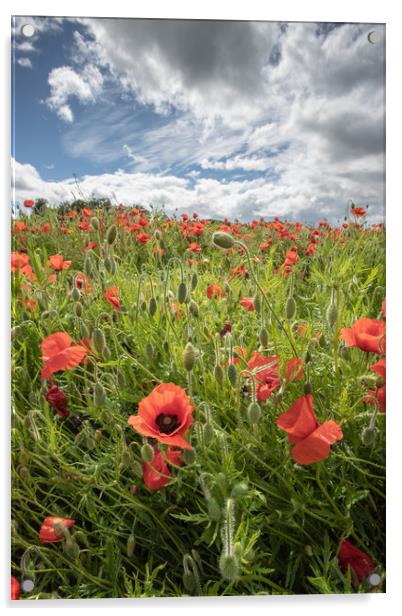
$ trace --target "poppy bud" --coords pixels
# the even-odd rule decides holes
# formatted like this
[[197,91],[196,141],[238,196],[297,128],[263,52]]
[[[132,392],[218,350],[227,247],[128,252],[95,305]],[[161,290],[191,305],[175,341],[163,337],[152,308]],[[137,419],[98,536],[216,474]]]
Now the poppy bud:
[[221,516],[221,509],[218,504],[215,498],[211,497],[207,499],[208,516],[213,520],[216,521],[220,520]]
[[98,430],[95,430],[95,439],[96,441],[100,441],[102,437],[102,431],[100,429],[96,429]]
[[18,324],[11,329],[11,340],[13,341],[18,338],[18,337],[21,332],[21,328]]
[[132,465],[132,470],[135,477],[142,478],[143,476],[143,469],[141,464],[139,461],[135,460]]
[[94,405],[97,407],[103,406],[106,402],[106,394],[104,388],[101,383],[97,382],[94,387],[93,398]]
[[185,368],[189,373],[193,370],[195,363],[195,350],[191,342],[188,342],[184,350],[183,357],[183,364]]
[[64,549],[68,557],[72,560],[77,560],[79,556],[80,552],[79,548],[76,542],[69,537],[67,537],[65,542],[64,545]]
[[118,369],[116,373],[116,378],[119,389],[123,389],[125,387],[126,383],[126,381],[124,373],[121,369]]
[[214,368],[214,375],[215,379],[220,386],[223,382],[224,378],[224,372],[222,366],[218,364],[216,364]]
[[154,455],[154,450],[152,446],[148,443],[145,443],[141,448],[141,457],[144,462],[148,464],[152,462]]
[[218,247],[226,250],[232,248],[235,242],[233,237],[227,233],[217,231],[219,232],[214,232],[212,236],[212,241],[214,245]]
[[260,405],[256,402],[251,402],[247,410],[247,416],[249,423],[253,425],[258,423],[259,420],[261,415],[261,410]]
[[189,304],[189,309],[191,313],[194,317],[198,317],[199,315],[199,307],[197,303],[193,300],[191,300]]
[[184,281],[182,281],[179,285],[178,289],[177,296],[179,303],[185,303],[187,295],[187,287]]
[[311,354],[309,350],[307,350],[304,356],[304,360],[305,364],[310,363],[312,358],[311,359]]
[[132,557],[134,553],[135,543],[135,538],[133,534],[130,534],[127,541],[126,552],[127,556],[130,558]]
[[71,296],[74,301],[78,301],[79,300],[81,296],[80,292],[78,288],[74,286],[71,292]]
[[364,445],[368,446],[374,444],[377,437],[378,429],[374,427],[368,426],[363,429],[361,433],[361,439]]
[[265,348],[268,346],[268,333],[266,329],[262,327],[259,333],[259,340],[262,347]]
[[94,217],[92,217],[90,221],[90,223],[93,229],[95,230],[99,230],[99,222],[98,218]]
[[289,320],[293,319],[296,313],[296,303],[293,297],[294,296],[290,296],[287,301],[285,310],[286,318]]
[[231,495],[233,498],[240,497],[244,496],[248,491],[248,485],[244,482],[243,482],[236,483],[231,492]]
[[237,379],[237,374],[235,366],[232,362],[228,367],[228,369],[227,371],[229,381],[234,389],[236,387]]
[[116,270],[116,264],[114,259],[112,258],[114,257],[106,257],[104,261],[104,264],[106,269],[109,274],[113,276],[115,274]]
[[107,231],[106,236],[106,240],[109,245],[111,245],[115,242],[117,235],[117,228],[115,224],[111,225]]
[[198,276],[196,272],[194,272],[191,279],[191,287],[194,291],[197,286],[198,282]]
[[126,447],[124,447],[122,452],[121,455],[121,464],[124,469],[131,467],[132,457],[130,450]]
[[149,312],[150,316],[154,316],[157,310],[157,303],[155,298],[153,297],[151,297],[149,304]]
[[106,347],[106,340],[102,330],[100,328],[96,328],[93,330],[92,337],[92,342],[95,349],[99,354],[103,353]]
[[253,303],[255,311],[259,314],[261,311],[261,302],[260,298],[258,294],[256,294],[253,300]]
[[83,313],[83,306],[80,302],[76,302],[74,305],[74,312],[77,317],[82,317]]
[[208,445],[213,441],[215,434],[215,432],[212,425],[208,422],[204,427],[204,440],[206,445]]
[[325,348],[327,343],[326,344],[326,340],[323,334],[322,333],[319,339],[319,345],[321,348]]
[[93,274],[94,268],[93,260],[92,255],[92,251],[88,250],[86,254],[84,259],[83,268],[84,272],[88,275],[86,276],[90,276]]
[[231,581],[236,579],[239,575],[239,562],[237,556],[234,554],[229,554],[223,553],[220,558],[219,563],[219,567],[222,577],[227,580]]
[[309,381],[304,384],[304,395],[308,395],[312,393],[312,387],[310,382]]
[[152,344],[151,342],[147,342],[145,348],[145,354],[148,360],[148,361],[152,361],[154,353],[154,349]]
[[18,473],[23,480],[27,480],[29,478],[30,474],[29,469],[25,466],[19,466],[17,470],[18,470]]
[[326,315],[327,321],[330,327],[332,327],[336,324],[338,317],[338,311],[335,303],[331,302],[328,307],[326,313]]
[[189,568],[193,564],[191,556],[186,553],[183,557],[183,571],[184,569],[183,578],[183,584],[185,588],[188,592],[192,592],[195,587],[195,579],[194,575],[192,571],[193,567]]

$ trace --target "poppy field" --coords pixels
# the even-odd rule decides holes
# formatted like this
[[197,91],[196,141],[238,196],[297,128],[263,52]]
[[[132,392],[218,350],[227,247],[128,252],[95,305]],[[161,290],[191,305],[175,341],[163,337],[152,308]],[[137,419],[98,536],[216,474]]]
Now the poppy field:
[[12,222],[11,282],[12,286],[12,447],[11,592],[14,599],[52,599],[356,593],[385,592],[385,326],[385,226],[365,223],[367,209],[352,206],[344,222],[335,227],[324,220],[312,225],[277,218],[246,223],[202,219],[197,214],[168,217],[163,211],[125,205],[107,207],[81,202],[73,207],[50,208],[28,199]]

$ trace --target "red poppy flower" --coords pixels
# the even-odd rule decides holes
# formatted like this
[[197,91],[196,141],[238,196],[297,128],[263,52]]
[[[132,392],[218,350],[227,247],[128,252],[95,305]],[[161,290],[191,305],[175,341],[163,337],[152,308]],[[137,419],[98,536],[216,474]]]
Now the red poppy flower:
[[114,307],[117,311],[121,311],[120,299],[119,294],[119,290],[117,286],[113,286],[108,288],[105,290],[105,297],[108,303]]
[[353,324],[351,328],[342,328],[340,337],[345,341],[347,347],[357,347],[367,352],[372,352],[378,354],[384,354],[386,346],[385,341],[386,326],[384,321],[376,319],[364,318],[360,318]]
[[26,199],[28,200],[24,200],[23,205],[27,208],[31,208],[33,207],[35,203],[34,200],[30,199]]
[[48,261],[48,265],[54,269],[55,271],[59,271],[69,269],[71,265],[71,260],[69,261],[65,261],[62,255],[51,255]]
[[58,415],[65,418],[69,416],[69,412],[67,409],[67,398],[66,394],[55,385],[53,384],[46,393],[45,398],[50,405],[55,409]]
[[246,309],[248,311],[255,311],[254,303],[254,299],[249,297],[247,297],[240,300],[240,305]]
[[138,415],[129,417],[128,422],[131,425],[142,435],[156,439],[160,442],[176,447],[180,447],[186,449],[191,449],[190,445],[183,437],[188,430],[192,423],[192,414],[194,407],[191,403],[184,390],[180,387],[171,383],[158,385],[149,395],[140,401],[138,409]]
[[201,246],[197,243],[193,242],[191,243],[190,243],[187,249],[187,251],[197,254],[199,254],[201,251]]
[[86,253],[89,250],[94,250],[97,246],[97,245],[94,241],[90,241],[83,247],[83,251]]
[[365,216],[366,214],[366,209],[362,207],[352,207],[351,210],[352,215],[353,215],[360,218]]
[[[155,446],[153,460],[149,463],[143,463],[143,480],[146,487],[150,490],[157,490],[169,484],[172,478],[172,474],[168,466],[164,457],[157,446]],[[182,465],[181,452],[169,446],[166,451],[166,458],[175,465]]]
[[356,575],[356,576],[360,584],[365,577],[367,580],[370,575],[375,569],[375,565],[367,554],[349,542],[348,539],[344,539],[341,544],[338,556],[341,568],[343,572],[346,572],[349,566]]
[[220,287],[216,284],[211,284],[207,289],[207,295],[209,299],[215,299],[223,296],[223,291],[221,287]]
[[150,240],[150,235],[146,233],[141,233],[136,236],[136,241],[139,243],[144,245],[145,244]]
[[364,402],[371,405],[375,406],[377,403],[379,409],[382,413],[386,412],[386,384],[380,387],[376,387],[376,388],[367,392],[367,396],[364,398]]
[[63,332],[56,332],[43,340],[41,345],[42,357],[44,364],[41,374],[41,379],[47,379],[55,372],[63,370],[70,370],[79,365],[87,353],[87,349],[79,345],[72,345],[72,340],[70,336]]
[[343,434],[340,427],[335,421],[331,420],[326,421],[321,425],[318,424],[313,407],[313,399],[310,393],[298,399],[291,407],[288,411],[280,415],[276,421],[277,426],[287,432],[289,442],[293,445],[292,454],[293,459],[299,464],[305,465],[314,463],[327,458],[330,452],[330,445],[343,438]]
[[39,534],[39,538],[42,543],[51,543],[55,542],[62,541],[64,537],[62,533],[58,532],[57,527],[59,525],[63,525],[67,528],[71,528],[75,524],[75,520],[58,517],[46,517],[42,524]]
[[13,576],[11,576],[11,600],[19,600],[20,598],[20,584],[17,579]]
[[[271,396],[272,392],[280,387],[281,383],[279,376],[279,364],[278,357],[274,356],[265,358],[257,352],[254,352],[247,365],[249,370],[254,373],[257,386],[257,397],[259,401],[265,401]],[[295,358],[288,361],[286,367],[286,380],[293,381],[300,379],[303,374],[302,359]]]
[[91,294],[92,292],[92,288],[90,284],[88,276],[84,273],[79,273],[75,278],[75,284],[78,290],[84,290],[87,294]]
[[18,220],[17,219],[14,223],[14,230],[17,234],[23,231],[25,231],[27,230],[27,226],[25,222]]

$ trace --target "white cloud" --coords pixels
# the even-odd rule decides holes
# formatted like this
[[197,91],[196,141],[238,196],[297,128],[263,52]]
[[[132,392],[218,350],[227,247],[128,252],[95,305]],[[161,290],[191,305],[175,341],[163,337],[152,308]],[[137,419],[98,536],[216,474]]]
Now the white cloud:
[[103,77],[98,68],[92,65],[86,65],[80,74],[68,66],[64,66],[53,69],[48,76],[48,81],[50,88],[50,95],[46,100],[47,105],[58,114],[60,118],[67,122],[72,122],[74,118],[73,113],[68,103],[69,99],[74,97],[82,103],[94,103],[97,97],[102,90],[103,82]]
[[28,68],[32,68],[32,64],[30,59],[25,57],[24,57],[17,59],[17,62],[20,66]]

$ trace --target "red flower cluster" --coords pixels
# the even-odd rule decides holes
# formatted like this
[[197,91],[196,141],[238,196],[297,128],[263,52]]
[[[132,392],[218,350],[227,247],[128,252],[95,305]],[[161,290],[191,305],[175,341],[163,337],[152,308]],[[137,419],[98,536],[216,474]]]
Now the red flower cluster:
[[[279,362],[278,357],[274,356],[265,358],[257,352],[254,352],[247,365],[249,370],[253,373],[257,386],[257,397],[259,401],[264,401],[268,399],[274,390],[278,389],[281,384],[279,376]],[[294,358],[287,362],[286,369],[286,375],[285,377],[287,381],[295,381],[301,378],[303,374],[302,359]]]
[[121,307],[119,294],[119,290],[117,286],[113,286],[108,288],[105,290],[105,297],[107,302],[114,307],[116,311],[121,311]]

